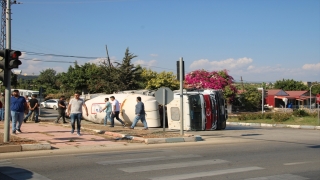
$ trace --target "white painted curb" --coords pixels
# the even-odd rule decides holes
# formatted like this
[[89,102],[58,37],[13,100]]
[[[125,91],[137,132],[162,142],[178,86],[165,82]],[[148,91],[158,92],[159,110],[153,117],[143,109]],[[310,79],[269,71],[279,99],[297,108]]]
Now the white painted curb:
[[232,125],[243,126],[247,126],[264,127],[270,127],[285,128],[302,129],[316,130],[320,130],[320,126],[303,125],[293,125],[279,124],[275,124],[259,123],[251,123],[235,122],[226,122],[227,125]]

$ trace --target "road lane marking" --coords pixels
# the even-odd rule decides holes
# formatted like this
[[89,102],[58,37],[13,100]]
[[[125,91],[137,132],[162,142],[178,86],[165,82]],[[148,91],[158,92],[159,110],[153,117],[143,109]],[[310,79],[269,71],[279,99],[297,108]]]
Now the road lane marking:
[[307,178],[300,176],[289,174],[281,174],[283,175],[279,175],[269,176],[261,177],[246,179],[244,180],[306,180],[310,178]]
[[123,170],[122,171],[131,173],[135,172],[139,172],[156,170],[160,170],[169,169],[186,167],[199,166],[217,164],[229,162],[227,161],[218,159],[215,159],[211,160],[205,160],[193,161],[177,163],[163,164],[152,165],[144,166],[139,166],[124,168],[119,168],[119,170]]
[[316,162],[306,161],[304,162],[296,162],[288,163],[284,163],[284,165],[289,165],[287,166],[292,165],[297,165],[310,163],[314,163]]
[[190,154],[188,155],[182,155],[172,156],[166,157],[168,156],[151,157],[145,158],[129,159],[119,160],[107,161],[103,161],[97,162],[98,164],[105,165],[122,164],[129,163],[146,162],[153,161],[158,160],[156,161],[167,160],[177,159],[192,158],[198,158],[203,156]]
[[168,176],[149,178],[152,180],[181,180],[195,178],[199,178],[204,177],[221,175],[226,174],[244,172],[256,170],[261,170],[265,168],[257,167],[254,166],[252,167],[237,168],[231,169],[219,170],[204,172],[193,173],[177,175]]
[[[112,157],[116,156],[120,156],[123,157],[124,155],[124,153],[122,152],[112,152],[108,153],[105,152],[98,154],[91,154],[93,153],[86,154],[76,155],[76,157],[81,158],[95,158],[108,157],[112,156]],[[130,151],[125,153],[126,155],[130,155],[147,154],[164,153],[171,153],[174,151],[170,150],[148,150],[144,151]]]

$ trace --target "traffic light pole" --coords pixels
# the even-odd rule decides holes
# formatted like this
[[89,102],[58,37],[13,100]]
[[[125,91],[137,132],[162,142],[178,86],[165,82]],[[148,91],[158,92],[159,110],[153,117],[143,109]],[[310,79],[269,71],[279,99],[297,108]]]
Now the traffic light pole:
[[[5,89],[5,117],[4,136],[4,142],[9,142],[10,140],[10,113],[11,115],[10,106],[11,88],[11,71],[6,71],[7,75],[6,77],[7,79],[7,85]],[[7,0],[6,5],[6,49],[11,49],[11,1],[9,0]]]

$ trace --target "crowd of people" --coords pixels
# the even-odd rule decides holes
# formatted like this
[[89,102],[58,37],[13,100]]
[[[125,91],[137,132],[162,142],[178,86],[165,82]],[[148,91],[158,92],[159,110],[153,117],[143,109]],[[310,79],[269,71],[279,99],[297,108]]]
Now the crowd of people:
[[[33,115],[35,123],[39,123],[39,109],[40,105],[37,99],[37,95],[33,94],[30,100],[28,96],[20,96],[19,90],[13,90],[10,99],[10,116],[12,123],[12,134],[22,133],[21,128],[22,122],[26,123],[28,118]],[[80,98],[80,93],[74,93],[74,97],[66,106],[65,100],[65,96],[61,96],[58,102],[58,116],[54,123],[59,123],[59,121],[62,117],[63,123],[67,123],[66,119],[66,115],[70,116],[71,130],[72,135],[75,131],[75,123],[77,123],[77,135],[81,136],[80,128],[81,130],[82,109],[85,109],[86,116],[88,116],[88,109],[83,99]],[[114,96],[110,96],[110,102],[109,98],[105,98],[105,106],[100,112],[105,111],[104,125],[106,126],[108,121],[110,121],[110,127],[114,127],[114,118],[121,123],[124,128],[127,124],[121,119],[119,118],[120,110],[120,105],[118,100],[116,100]],[[136,98],[137,103],[135,107],[135,117],[131,126],[130,125],[130,129],[134,129],[134,128],[140,119],[144,126],[144,130],[148,130],[148,126],[145,118],[146,112],[145,114],[144,104],[141,100],[141,96]],[[2,92],[0,95],[0,121],[6,119],[4,118],[5,110],[5,97]]]

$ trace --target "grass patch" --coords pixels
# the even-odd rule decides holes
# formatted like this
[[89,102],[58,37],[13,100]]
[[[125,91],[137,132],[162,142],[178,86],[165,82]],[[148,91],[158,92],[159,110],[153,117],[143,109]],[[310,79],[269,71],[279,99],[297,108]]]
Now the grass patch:
[[258,123],[275,124],[301,125],[306,125],[319,126],[318,118],[316,117],[308,116],[302,117],[298,117],[292,116],[288,119],[284,121],[280,122],[273,119],[253,119],[239,120],[238,117],[232,116],[227,120],[230,122],[237,122],[254,123]]

